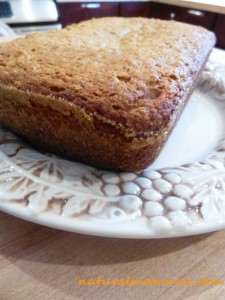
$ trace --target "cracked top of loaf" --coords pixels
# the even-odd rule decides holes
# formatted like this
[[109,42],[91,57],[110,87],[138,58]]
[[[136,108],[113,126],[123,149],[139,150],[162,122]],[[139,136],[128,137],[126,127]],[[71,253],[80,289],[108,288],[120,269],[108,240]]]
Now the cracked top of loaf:
[[200,27],[172,21],[164,21],[155,19],[135,18],[102,18],[95,19],[70,26],[62,30],[34,34],[0,45],[0,84],[14,87],[23,91],[50,96],[56,100],[60,98],[83,110],[88,114],[134,135],[147,135],[164,130],[169,123],[180,102],[184,101],[189,93],[197,74],[200,70],[215,42],[214,34]]

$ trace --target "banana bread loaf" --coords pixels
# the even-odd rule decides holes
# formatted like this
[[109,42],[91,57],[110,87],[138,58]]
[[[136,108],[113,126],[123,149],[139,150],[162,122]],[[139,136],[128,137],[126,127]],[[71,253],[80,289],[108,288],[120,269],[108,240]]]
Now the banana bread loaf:
[[42,33],[35,33],[0,45],[0,124],[25,138],[37,147],[89,164],[106,169],[134,171],[147,167],[157,157],[193,90],[196,80],[208,57],[215,43],[215,34],[200,27],[172,21],[163,21],[155,19],[135,18],[118,18],[95,19],[70,26],[65,29]]

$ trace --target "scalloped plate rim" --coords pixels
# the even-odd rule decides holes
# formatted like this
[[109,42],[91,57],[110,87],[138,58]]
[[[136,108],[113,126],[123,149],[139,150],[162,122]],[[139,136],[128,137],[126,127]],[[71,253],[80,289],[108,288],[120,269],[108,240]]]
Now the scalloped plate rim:
[[50,212],[45,212],[41,214],[35,215],[30,214],[28,210],[19,205],[16,210],[11,205],[7,205],[1,204],[0,208],[4,212],[24,220],[55,229],[67,231],[82,234],[104,237],[118,238],[151,239],[168,238],[181,237],[193,235],[202,234],[213,232],[224,229],[225,227],[225,212],[219,214],[207,222],[198,223],[188,229],[189,230],[181,231],[161,232],[161,233],[150,230],[146,227],[144,231],[142,225],[136,226],[136,231],[133,231],[134,227],[130,228],[126,228],[134,221],[126,221],[125,228],[121,227],[121,222],[115,223],[110,223],[104,222],[104,228],[101,221],[97,222],[93,222],[93,220],[87,219],[79,219],[79,217],[75,219],[71,218],[66,218],[62,220],[62,216],[54,214]]

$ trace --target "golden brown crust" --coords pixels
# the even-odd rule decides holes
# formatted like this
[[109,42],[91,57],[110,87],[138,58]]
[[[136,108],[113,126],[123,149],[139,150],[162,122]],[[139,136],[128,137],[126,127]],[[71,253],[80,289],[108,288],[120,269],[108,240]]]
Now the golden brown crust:
[[56,98],[62,98],[85,110],[89,113],[93,113],[110,123],[119,125],[137,135],[159,130],[168,125],[171,115],[186,92],[192,85],[196,75],[215,41],[214,35],[203,28],[180,23],[140,18],[127,19],[119,18],[104,18],[85,22],[72,26],[60,31],[30,35],[23,39],[17,40],[7,45],[2,45],[0,49],[0,60],[2,61],[0,71],[0,81],[5,84],[15,86],[24,91],[29,91],[44,95],[51,95]]
[[[86,114],[84,110],[78,110],[72,105],[61,100],[55,101],[50,97],[19,91],[17,89],[0,85],[0,122],[9,129],[20,135],[40,149],[45,150],[87,163],[107,169],[120,170],[135,171],[143,168],[154,160],[163,144],[166,135],[162,131],[161,135],[147,138],[127,138],[117,132],[114,128],[98,120],[95,116]],[[4,110],[2,108],[4,101]]]
[[0,46],[0,123],[24,136],[32,142],[52,151],[96,165],[106,168],[122,170],[135,170],[143,168],[153,161],[164,143],[179,114],[182,110],[193,87],[196,78],[215,42],[214,34],[200,27],[183,24],[178,22],[139,18],[104,18],[84,22],[62,30],[45,33],[34,34]]

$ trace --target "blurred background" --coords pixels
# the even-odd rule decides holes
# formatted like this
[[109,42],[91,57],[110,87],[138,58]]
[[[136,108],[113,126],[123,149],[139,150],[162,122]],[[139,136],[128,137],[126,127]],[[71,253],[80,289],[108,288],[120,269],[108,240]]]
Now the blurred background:
[[15,34],[22,35],[37,31],[45,31],[59,28],[88,19],[109,16],[135,17],[139,16],[142,17],[157,18],[169,20],[171,19],[192,24],[200,25],[215,32],[217,37],[217,47],[225,49],[225,0],[178,0],[132,1],[127,0],[115,1],[103,1],[98,2],[94,1],[52,0],[0,0],[0,19],[1,23],[0,32],[0,36],[11,36]]

